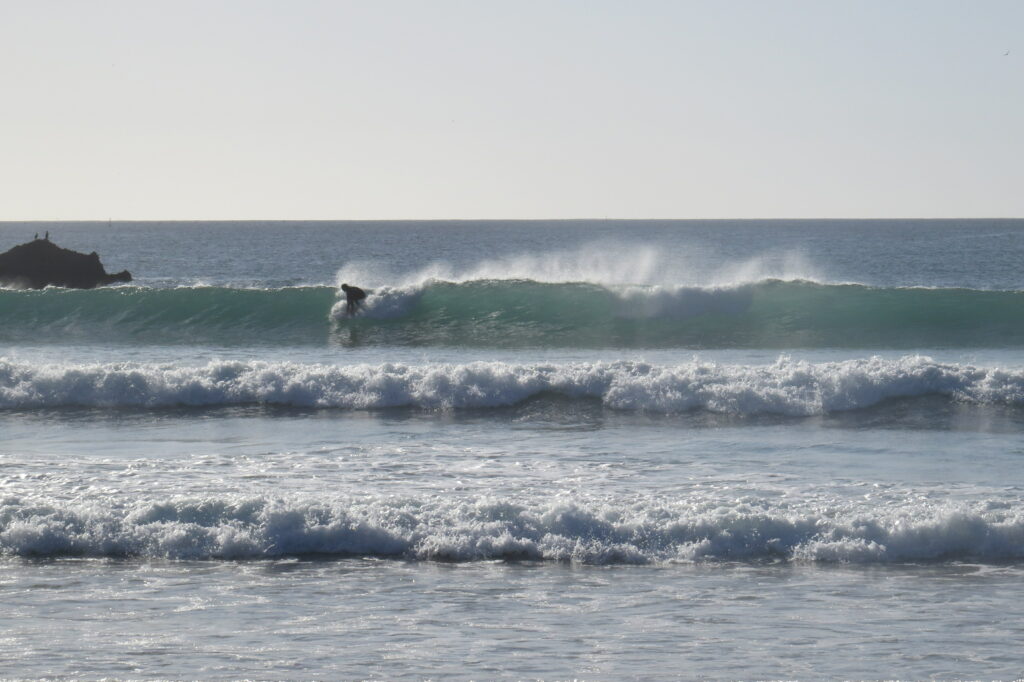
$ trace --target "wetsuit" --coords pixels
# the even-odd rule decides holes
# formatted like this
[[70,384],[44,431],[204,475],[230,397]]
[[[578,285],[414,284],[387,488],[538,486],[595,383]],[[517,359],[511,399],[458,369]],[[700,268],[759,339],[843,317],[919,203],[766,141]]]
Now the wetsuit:
[[346,309],[348,314],[351,315],[355,313],[359,306],[360,302],[366,299],[367,295],[361,288],[344,284],[343,284],[341,288],[345,292],[347,303]]

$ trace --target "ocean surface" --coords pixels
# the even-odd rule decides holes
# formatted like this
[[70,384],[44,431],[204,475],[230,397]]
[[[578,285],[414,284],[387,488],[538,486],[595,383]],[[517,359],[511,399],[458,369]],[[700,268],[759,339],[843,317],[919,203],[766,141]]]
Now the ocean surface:
[[[134,283],[98,290],[0,291],[0,678],[152,679],[1016,679],[1024,672],[1024,220],[951,221],[570,221],[114,223],[0,223],[0,252],[46,232],[60,246],[99,253],[108,271],[131,270]],[[371,293],[358,316],[344,315],[343,281]]]

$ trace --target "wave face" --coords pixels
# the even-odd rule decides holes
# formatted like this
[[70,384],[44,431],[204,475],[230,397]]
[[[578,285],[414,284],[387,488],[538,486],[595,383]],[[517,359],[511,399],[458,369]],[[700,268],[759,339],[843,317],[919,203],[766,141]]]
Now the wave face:
[[174,344],[202,343],[232,345],[322,344],[327,342],[330,330],[327,314],[336,297],[332,287],[304,287],[273,289],[253,289],[210,287],[186,287],[162,289],[127,286],[88,290],[48,289],[41,291],[0,290],[0,342],[18,343],[56,341]]
[[0,290],[0,342],[78,341],[274,345],[368,344],[418,346],[629,348],[875,348],[1024,347],[1024,292],[953,289],[886,288],[772,280],[721,288],[646,286],[609,287],[588,283],[550,283],[527,280],[477,280],[461,282],[428,281],[404,287],[373,290],[364,311],[352,319],[344,316],[344,303],[332,287],[244,289],[209,287],[158,289],[127,287],[87,291],[48,290],[39,292]]
[[488,498],[368,498],[319,501],[235,497],[146,501],[112,504],[107,501],[63,502],[0,497],[0,555],[32,557],[163,557],[173,559],[259,559],[309,555],[396,557],[419,560],[465,561],[502,559],[575,562],[592,564],[678,562],[778,561],[877,564],[892,562],[951,560],[998,562],[1024,559],[1024,508],[1001,502],[922,507],[901,506],[864,508],[846,503],[819,506],[792,504],[777,507],[756,498],[724,501],[647,499],[530,503]]
[[359,331],[364,340],[396,343],[509,347],[536,346],[642,348],[845,348],[1000,347],[1024,345],[1024,293],[959,289],[881,288],[772,280],[723,288],[644,286],[607,287],[588,283],[544,283],[532,281],[483,280],[458,283],[440,282],[374,292],[362,317],[345,319],[343,303],[335,306],[331,316]]
[[345,366],[253,361],[212,362],[196,368],[140,363],[74,365],[25,363],[0,358],[0,408],[109,407],[157,408],[179,406],[219,406],[270,405],[358,410],[396,408],[455,410],[505,407],[552,395],[573,401],[596,401],[610,409],[667,414],[699,411],[732,415],[782,415],[796,417],[827,414],[871,407],[887,400],[930,397],[988,405],[1024,406],[1024,372],[936,362],[926,357],[915,356],[892,360],[875,358],[819,363],[782,359],[768,366],[724,365],[696,361],[670,366],[624,361],[606,363],[514,364],[499,362],[417,365],[395,363]]

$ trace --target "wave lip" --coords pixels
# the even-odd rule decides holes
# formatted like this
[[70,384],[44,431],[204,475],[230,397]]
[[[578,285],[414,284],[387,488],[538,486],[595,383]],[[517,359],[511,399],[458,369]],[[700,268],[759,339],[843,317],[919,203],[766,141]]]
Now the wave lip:
[[770,365],[729,365],[696,361],[666,366],[631,361],[553,364],[515,364],[500,362],[422,365],[387,363],[379,365],[332,365],[253,361],[211,362],[197,368],[138,363],[76,365],[24,363],[0,358],[0,409],[28,409],[63,407],[139,407],[271,405],[359,410],[393,408],[458,410],[505,407],[553,393],[571,400],[597,400],[610,409],[669,414],[698,410],[731,415],[773,414],[800,417],[867,408],[889,399],[935,396],[980,404],[1024,405],[1024,371],[935,362],[919,355],[896,359],[871,358],[821,363],[794,361],[784,357]]
[[28,557],[135,557],[181,559],[261,559],[315,555],[388,557],[435,561],[522,560],[607,564],[762,562],[885,564],[895,562],[950,561],[1002,562],[1024,560],[1024,510],[1011,505],[979,503],[930,509],[883,508],[868,512],[841,507],[817,510],[772,508],[755,500],[724,503],[659,500],[589,502],[558,501],[534,504],[491,498],[401,499],[392,497],[321,501],[268,499],[263,497],[177,498],[111,506],[105,503],[25,501],[15,497],[0,498],[0,555]]

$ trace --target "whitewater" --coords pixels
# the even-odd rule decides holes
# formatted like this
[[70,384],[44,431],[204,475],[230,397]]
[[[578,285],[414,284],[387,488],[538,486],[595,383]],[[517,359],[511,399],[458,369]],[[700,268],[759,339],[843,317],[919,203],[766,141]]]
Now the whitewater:
[[876,358],[817,364],[781,359],[769,366],[729,366],[697,361],[665,368],[637,362],[528,365],[480,362],[458,365],[442,363],[420,366],[397,364],[340,366],[258,362],[214,362],[198,368],[130,363],[111,365],[38,365],[0,360],[0,408],[85,407],[270,405],[367,410],[404,407],[428,410],[448,410],[513,406],[542,396],[579,400],[593,399],[612,409],[670,413],[698,410],[739,415],[775,414],[806,416],[871,407],[889,399],[933,396],[966,403],[1024,406],[1024,370],[989,369],[935,362],[926,357],[906,357],[895,360]]
[[[59,245],[100,253],[108,270],[131,269],[134,283],[92,291],[0,289],[0,642],[2,676],[153,679],[468,678],[1017,678],[1024,575],[1024,448],[1024,221],[501,221],[0,224],[0,250],[47,230]],[[346,316],[342,282],[366,288],[370,298],[356,317]]]

